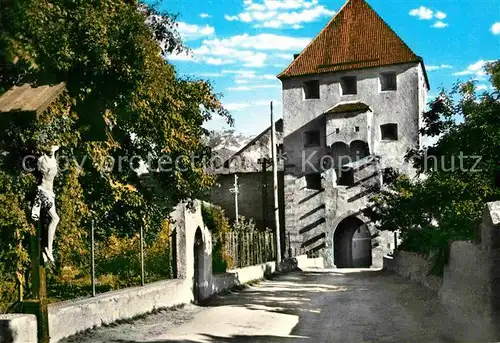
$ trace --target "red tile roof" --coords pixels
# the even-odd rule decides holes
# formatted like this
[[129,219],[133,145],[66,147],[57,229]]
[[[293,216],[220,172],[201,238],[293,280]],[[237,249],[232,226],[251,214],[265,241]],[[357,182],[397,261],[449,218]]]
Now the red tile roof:
[[340,10],[300,54],[283,72],[278,75],[280,79],[303,75],[341,71],[413,62],[422,62],[421,58],[414,53],[367,3],[363,0],[348,0]]

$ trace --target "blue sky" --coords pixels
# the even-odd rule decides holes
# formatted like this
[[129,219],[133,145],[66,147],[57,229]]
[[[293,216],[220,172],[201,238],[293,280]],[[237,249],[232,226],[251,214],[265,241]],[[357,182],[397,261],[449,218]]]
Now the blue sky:
[[[224,94],[222,100],[235,119],[235,129],[245,134],[256,134],[269,126],[269,101],[274,101],[276,117],[281,117],[281,83],[275,76],[291,62],[294,54],[300,52],[342,6],[345,0],[164,0],[161,8],[180,15],[178,29],[186,45],[192,49],[192,55],[167,56],[168,60],[175,65],[179,74],[211,80],[216,92]],[[423,57],[427,68],[431,86],[430,96],[436,95],[441,87],[450,89],[455,81],[473,78],[478,80],[479,89],[486,89],[490,85],[482,72],[483,62],[500,58],[500,0],[449,0],[445,1],[399,0],[368,0],[368,2],[416,54]],[[205,126],[210,129],[229,128],[217,117]]]

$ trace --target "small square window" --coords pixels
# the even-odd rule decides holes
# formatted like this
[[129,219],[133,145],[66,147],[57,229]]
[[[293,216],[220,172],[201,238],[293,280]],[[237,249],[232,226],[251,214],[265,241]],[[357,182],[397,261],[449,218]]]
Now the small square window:
[[355,127],[355,132],[359,132],[360,131],[360,127],[358,126]]
[[381,91],[393,91],[397,90],[397,74],[394,72],[386,72],[380,74],[380,77]]
[[303,86],[305,99],[318,99],[320,98],[319,85],[319,81],[317,80],[314,80],[310,81],[304,82]]
[[357,80],[356,76],[348,76],[344,77],[341,77],[341,81],[342,95],[352,95],[357,94]]
[[318,131],[306,131],[304,134],[304,146],[307,147],[320,146],[320,132]]
[[305,176],[306,182],[306,187],[307,189],[316,190],[320,190],[322,189],[321,182],[321,174],[319,173],[315,173],[313,174],[309,174]]
[[380,126],[381,128],[381,138],[382,140],[386,140],[393,141],[398,140],[398,129],[397,124],[385,124]]
[[339,128],[336,128],[335,131],[336,134],[339,134],[340,130]]
[[342,186],[352,186],[354,183],[354,173],[352,168],[341,168],[338,173],[337,184],[337,185]]

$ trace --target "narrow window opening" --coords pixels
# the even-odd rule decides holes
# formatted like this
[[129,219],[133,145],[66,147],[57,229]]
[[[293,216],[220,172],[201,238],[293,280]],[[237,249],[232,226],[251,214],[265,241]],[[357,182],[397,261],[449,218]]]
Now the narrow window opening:
[[306,182],[306,187],[307,189],[316,190],[321,190],[322,186],[321,185],[321,174],[319,173],[315,173],[313,174],[309,174],[305,176]]
[[352,95],[357,94],[357,78],[354,76],[347,76],[341,78],[341,82],[342,94],[345,95]]
[[319,131],[308,131],[304,133],[304,146],[307,147],[320,146],[320,135]]
[[336,134],[339,134],[340,130],[339,128],[336,128],[335,131]]
[[341,168],[339,171],[338,175],[337,184],[340,186],[352,186],[354,183],[354,173],[352,168]]
[[355,132],[359,132],[360,130],[359,126],[356,126],[355,128]]
[[394,72],[386,72],[380,74],[380,78],[381,90],[384,91],[393,91],[397,90],[397,74]]
[[381,125],[381,139],[384,140],[393,141],[398,140],[398,129],[397,124],[383,124],[385,125]]
[[319,81],[315,80],[310,81],[304,82],[304,88],[303,86],[305,99],[318,99],[320,98],[319,85]]

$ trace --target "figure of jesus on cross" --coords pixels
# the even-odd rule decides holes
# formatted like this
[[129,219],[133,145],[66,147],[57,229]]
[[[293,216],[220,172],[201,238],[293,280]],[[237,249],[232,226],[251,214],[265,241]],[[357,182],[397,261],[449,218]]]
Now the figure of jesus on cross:
[[46,243],[42,247],[42,255],[45,263],[54,263],[53,250],[53,243],[56,229],[60,219],[56,211],[55,199],[55,195],[53,191],[53,185],[55,177],[58,172],[58,168],[57,161],[55,157],[55,152],[60,148],[57,146],[52,146],[50,152],[51,153],[44,153],[37,159],[37,168],[41,175],[41,182],[38,186],[36,195],[32,209],[31,216],[33,220],[37,221],[41,219],[41,213],[47,213],[50,221],[46,229],[47,237]]

